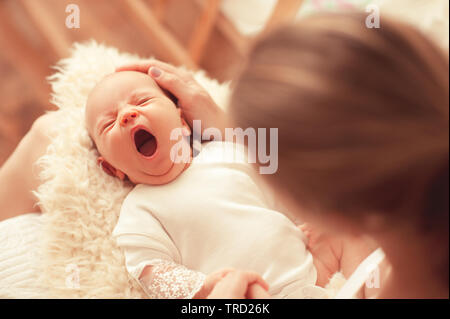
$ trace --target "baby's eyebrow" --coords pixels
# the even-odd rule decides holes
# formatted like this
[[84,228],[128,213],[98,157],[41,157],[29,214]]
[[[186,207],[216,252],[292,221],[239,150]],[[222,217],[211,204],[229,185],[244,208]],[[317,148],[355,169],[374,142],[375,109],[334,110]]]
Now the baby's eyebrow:
[[134,92],[129,96],[128,101],[129,102],[136,102],[136,101],[138,98],[140,94],[141,96],[140,92]]

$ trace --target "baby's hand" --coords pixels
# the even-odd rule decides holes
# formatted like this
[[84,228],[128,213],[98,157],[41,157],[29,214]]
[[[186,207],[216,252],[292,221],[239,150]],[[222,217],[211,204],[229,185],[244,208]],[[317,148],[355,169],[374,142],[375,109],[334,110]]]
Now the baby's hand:
[[200,289],[194,297],[194,299],[205,299],[210,293],[218,282],[223,278],[229,273],[233,271],[234,270],[230,268],[226,268],[210,274],[206,277],[205,281],[202,288]]
[[342,252],[342,241],[338,238],[320,231],[320,230],[310,224],[304,224],[297,226],[305,235],[308,239],[307,246],[313,257],[313,262],[317,271],[317,285],[323,287],[328,283],[331,276],[340,270],[340,264]]
[[270,288],[260,275],[254,272],[246,271],[234,270],[229,272],[220,280],[216,284],[214,288],[208,296],[208,299],[269,299],[271,297],[267,291]]
[[307,247],[311,250],[317,247],[318,243],[320,243],[321,236],[322,238],[324,234],[319,231],[318,229],[314,228],[311,224],[305,223],[298,226],[298,227],[304,234],[307,238],[308,239],[307,243]]

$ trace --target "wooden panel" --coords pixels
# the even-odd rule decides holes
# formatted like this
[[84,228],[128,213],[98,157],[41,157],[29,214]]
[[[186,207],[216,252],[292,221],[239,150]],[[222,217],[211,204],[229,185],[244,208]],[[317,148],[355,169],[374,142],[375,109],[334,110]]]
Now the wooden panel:
[[135,18],[135,21],[140,23],[148,35],[148,38],[155,41],[159,44],[158,51],[165,58],[163,59],[177,65],[184,65],[192,69],[196,69],[198,67],[191,58],[186,50],[170,32],[163,26],[159,22],[147,4],[140,0],[124,0],[124,8],[129,14],[131,18]]
[[[170,49],[170,38],[176,39],[186,52],[194,27],[195,19],[201,15],[201,7],[196,4],[196,0],[139,0],[149,8],[156,10],[152,18],[161,24],[170,35],[163,39],[164,46],[154,38],[155,31],[150,29],[155,23],[143,23],[142,19],[147,19],[147,15],[140,14],[141,18],[137,19],[136,4],[134,11],[125,8],[124,0],[0,0],[0,95],[2,99],[0,106],[0,166],[4,162],[37,117],[53,107],[49,104],[50,88],[45,78],[54,72],[51,68],[60,58],[68,55],[67,48],[74,41],[82,42],[94,39],[104,44],[116,47],[120,50],[146,56],[151,56],[171,62],[181,61],[185,58],[175,49]],[[206,69],[209,76],[223,80],[228,80],[233,77],[234,65],[241,60],[241,56],[237,54],[235,45],[215,26],[211,31],[209,39],[203,48],[210,54],[203,55],[201,66]],[[80,29],[68,29],[65,25],[66,5],[76,3],[80,9]]]
[[221,1],[219,0],[207,0],[203,7],[202,13],[199,19],[197,20],[193,34],[191,36],[191,40],[189,44],[189,53],[194,62],[197,63],[199,62],[203,55],[205,46],[216,23],[216,19],[218,15]]

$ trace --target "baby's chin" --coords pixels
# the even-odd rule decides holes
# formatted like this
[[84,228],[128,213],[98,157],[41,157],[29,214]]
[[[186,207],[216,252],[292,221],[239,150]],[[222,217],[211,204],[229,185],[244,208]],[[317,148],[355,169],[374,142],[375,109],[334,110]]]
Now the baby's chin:
[[182,163],[174,163],[170,170],[166,174],[162,175],[156,175],[140,174],[137,176],[128,176],[128,178],[133,184],[160,185],[168,184],[176,179],[189,167],[190,163],[180,162]]

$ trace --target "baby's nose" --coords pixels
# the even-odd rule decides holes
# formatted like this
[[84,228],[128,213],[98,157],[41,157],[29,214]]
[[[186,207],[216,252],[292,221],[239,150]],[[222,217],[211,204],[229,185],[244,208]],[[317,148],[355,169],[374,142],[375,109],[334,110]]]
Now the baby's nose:
[[136,118],[138,114],[136,111],[126,111],[122,116],[120,120],[120,124],[121,126],[125,126],[132,121],[132,120]]

